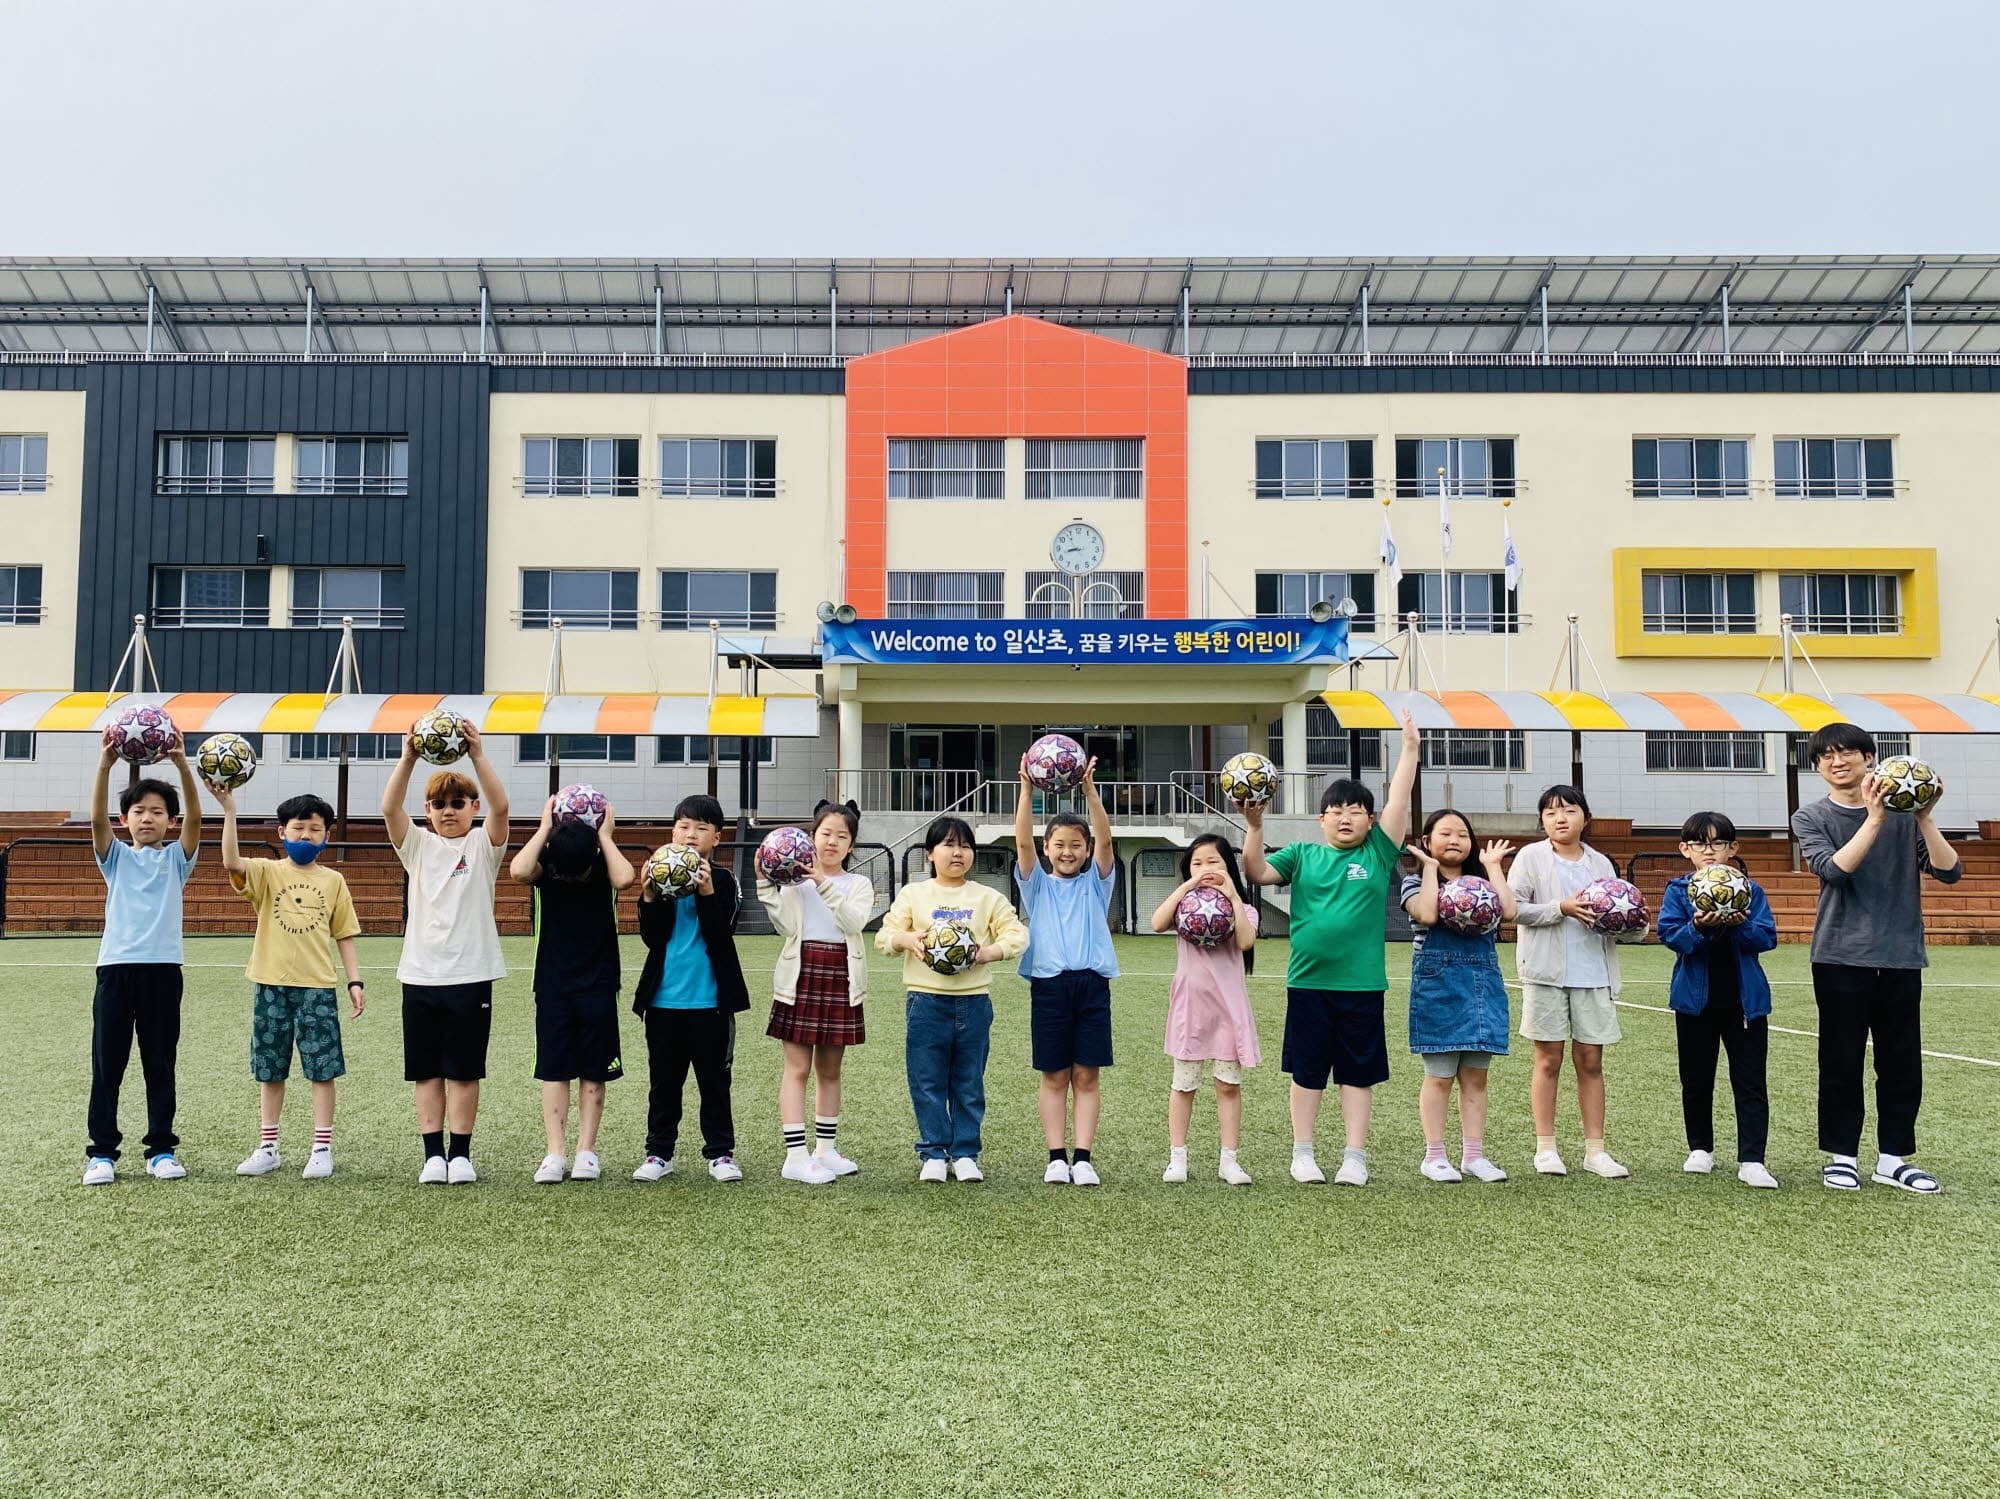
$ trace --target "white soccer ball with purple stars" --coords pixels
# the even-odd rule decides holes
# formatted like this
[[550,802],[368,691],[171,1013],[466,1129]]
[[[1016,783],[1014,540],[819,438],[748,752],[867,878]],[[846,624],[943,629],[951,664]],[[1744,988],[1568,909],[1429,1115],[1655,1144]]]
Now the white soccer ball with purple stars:
[[1645,929],[1649,918],[1643,893],[1628,881],[1616,877],[1591,881],[1575,898],[1587,915],[1588,924],[1600,934],[1617,935]]
[[800,883],[811,875],[817,861],[816,849],[812,837],[801,828],[788,825],[773,829],[761,842],[756,857],[759,876],[773,885],[790,885]]
[[466,731],[469,723],[460,715],[450,709],[434,708],[419,716],[409,731],[409,738],[418,755],[428,763],[440,766],[454,764],[468,752],[470,745]]
[[1462,875],[1445,883],[1438,891],[1438,923],[1459,936],[1482,937],[1499,930],[1503,916],[1501,900],[1494,886],[1482,878]]
[[142,766],[158,763],[181,745],[181,735],[170,716],[159,706],[144,704],[123,710],[105,731],[105,742],[128,762]]
[[1052,732],[1035,740],[1026,751],[1025,770],[1031,783],[1043,792],[1060,793],[1072,789],[1082,781],[1088,761],[1082,746],[1070,736]]
[[602,827],[607,810],[607,799],[599,789],[587,783],[575,783],[561,788],[556,795],[552,812],[552,822],[558,826],[571,822],[581,822],[595,830]]
[[1234,907],[1227,893],[1213,886],[1198,886],[1182,897],[1176,906],[1175,927],[1178,935],[1197,947],[1212,948],[1228,940],[1235,932]]

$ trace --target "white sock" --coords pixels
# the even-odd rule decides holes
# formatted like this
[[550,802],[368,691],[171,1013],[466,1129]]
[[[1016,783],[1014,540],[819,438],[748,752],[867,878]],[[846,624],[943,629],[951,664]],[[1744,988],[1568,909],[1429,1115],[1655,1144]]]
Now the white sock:
[[1343,1163],[1365,1166],[1367,1158],[1365,1150],[1350,1147],[1343,1149]]
[[1877,1174],[1884,1175],[1892,1175],[1905,1164],[1904,1159],[1900,1156],[1884,1152],[1879,1155],[1878,1162],[1875,1169]]
[[1236,1161],[1237,1153],[1236,1149],[1224,1147],[1220,1151],[1219,1158],[1221,1163],[1229,1163]]
[[1858,1166],[1858,1157],[1851,1155],[1834,1154],[1831,1159],[1834,1164],[1842,1164],[1852,1167]]
[[1293,1160],[1311,1160],[1314,1156],[1314,1145],[1312,1141],[1295,1141],[1292,1148]]
[[1185,1163],[1187,1156],[1187,1146],[1170,1146],[1170,1161],[1174,1163]]

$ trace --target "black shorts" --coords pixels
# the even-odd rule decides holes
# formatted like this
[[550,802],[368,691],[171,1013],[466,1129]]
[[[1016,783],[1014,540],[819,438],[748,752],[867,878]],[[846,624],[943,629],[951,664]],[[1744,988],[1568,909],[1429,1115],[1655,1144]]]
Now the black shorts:
[[1113,1064],[1109,979],[1093,970],[1070,970],[1050,977],[1030,979],[1031,1052],[1033,1069],[1045,1073],[1062,1071],[1076,1065],[1103,1067]]
[[1340,991],[1292,987],[1288,990],[1281,1067],[1300,1088],[1324,1090],[1330,1077],[1338,1086],[1371,1087],[1389,1080],[1384,1024],[1384,991]]
[[564,1082],[575,1080],[606,1082],[623,1076],[618,1031],[618,1000],[615,992],[593,994],[561,993],[535,996],[536,1056],[534,1075],[538,1080]]
[[491,1021],[493,983],[489,981],[447,985],[402,985],[402,1010],[406,1081],[417,1082],[441,1078],[461,1082],[478,1081],[485,1076]]

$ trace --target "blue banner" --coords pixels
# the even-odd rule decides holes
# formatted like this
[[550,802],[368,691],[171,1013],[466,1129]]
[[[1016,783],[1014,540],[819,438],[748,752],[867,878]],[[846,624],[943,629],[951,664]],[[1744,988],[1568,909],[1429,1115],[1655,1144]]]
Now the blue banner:
[[1287,665],[1347,661],[1347,619],[1338,616],[1322,623],[1307,618],[1102,620],[1092,619],[958,621],[937,619],[860,620],[821,624],[821,654],[827,663],[884,664],[1000,664],[1043,663],[1123,665]]

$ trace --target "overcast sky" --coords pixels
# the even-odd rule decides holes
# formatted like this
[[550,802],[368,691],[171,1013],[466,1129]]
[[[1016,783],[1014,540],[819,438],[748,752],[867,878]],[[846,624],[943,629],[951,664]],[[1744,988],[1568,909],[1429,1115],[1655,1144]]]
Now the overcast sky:
[[2000,250],[1991,72],[2000,49],[2000,6],[1975,0],[1735,0],[1352,4],[1156,0],[599,3],[59,3],[0,0],[8,127],[0,187],[0,253],[133,255],[844,256],[888,255],[1945,252]]

